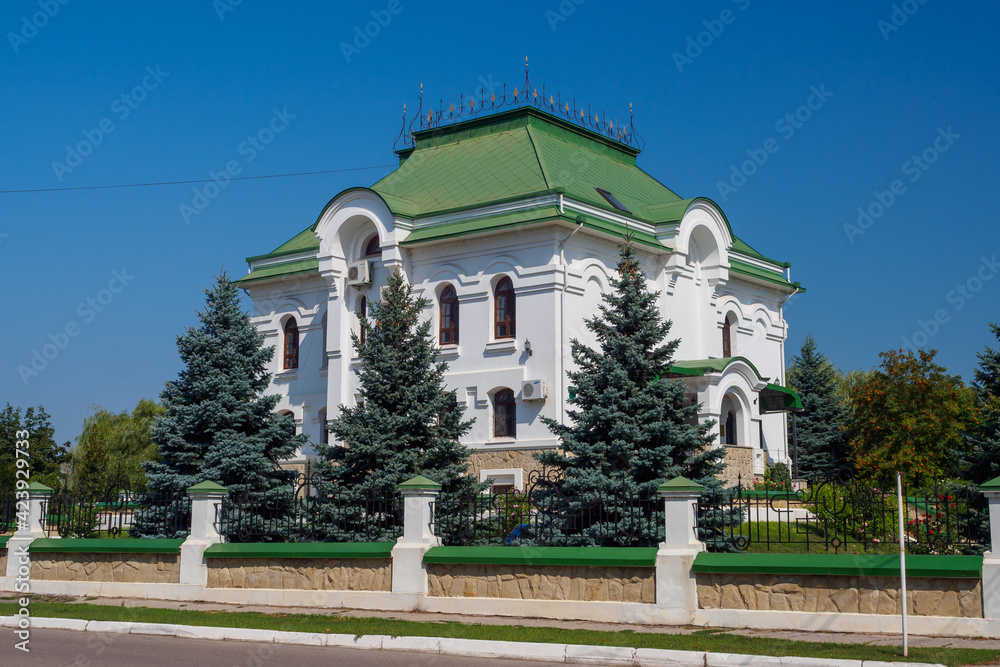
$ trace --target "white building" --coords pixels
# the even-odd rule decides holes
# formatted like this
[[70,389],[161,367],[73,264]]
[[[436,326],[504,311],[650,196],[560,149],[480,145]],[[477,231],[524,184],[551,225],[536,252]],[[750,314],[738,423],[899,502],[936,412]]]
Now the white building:
[[269,254],[248,258],[250,273],[239,281],[254,303],[253,321],[277,349],[271,370],[281,409],[291,412],[299,429],[317,443],[327,437],[323,425],[337,414],[338,406],[356,404],[356,360],[348,332],[358,327],[355,312],[376,296],[396,268],[430,302],[425,315],[434,322],[442,357],[451,365],[446,380],[476,423],[463,442],[473,450],[472,474],[520,487],[536,464],[533,453],[559,444],[538,417],[566,418],[571,339],[595,343],[582,321],[593,314],[614,273],[619,244],[630,229],[651,289],[661,292],[662,314],[673,321],[670,338],[681,338],[674,371],[686,379],[692,399],[702,403],[699,420],[718,420],[721,439],[727,446],[728,476],[762,474],[766,462],[788,461],[785,413],[763,411],[765,403],[778,411],[796,405],[798,398],[784,387],[784,342],[788,333],[781,307],[800,287],[787,279],[788,264],[768,259],[735,236],[722,210],[709,199],[683,199],[636,166],[637,149],[530,105],[413,134],[415,145],[398,152],[400,167],[371,187],[353,187],[332,198],[312,225]]

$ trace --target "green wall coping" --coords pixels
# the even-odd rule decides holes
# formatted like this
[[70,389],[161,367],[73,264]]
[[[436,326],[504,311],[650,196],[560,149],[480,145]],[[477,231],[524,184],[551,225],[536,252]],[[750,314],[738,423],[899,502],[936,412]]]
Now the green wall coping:
[[389,559],[396,542],[368,542],[364,543],[223,543],[210,546],[204,553],[205,558],[227,558],[236,559],[259,558],[318,558],[323,559],[346,558],[371,559]]
[[14,537],[11,535],[7,535],[3,536],[0,536],[0,548],[5,549],[8,541],[11,537]]
[[603,547],[544,547],[487,546],[483,547],[434,547],[427,551],[424,557],[424,563],[455,564],[512,564],[545,565],[611,566],[628,567],[655,567],[657,548]]
[[[755,574],[798,574],[844,576],[873,576],[900,577],[899,555],[851,554],[780,554],[714,553],[702,552],[696,556],[692,569],[696,573]],[[963,578],[981,578],[983,557],[979,556],[962,556],[906,555],[906,569],[908,577]]]
[[151,553],[174,554],[179,553],[183,539],[143,539],[121,538],[73,539],[40,538],[31,542],[29,549],[30,553]]

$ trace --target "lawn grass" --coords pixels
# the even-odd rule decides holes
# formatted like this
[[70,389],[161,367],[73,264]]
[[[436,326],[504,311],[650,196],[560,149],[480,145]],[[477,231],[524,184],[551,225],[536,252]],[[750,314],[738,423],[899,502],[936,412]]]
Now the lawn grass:
[[733,528],[733,534],[746,536],[751,540],[746,552],[751,553],[771,553],[818,554],[853,553],[860,552],[878,554],[889,554],[898,553],[898,547],[892,543],[867,545],[867,549],[863,549],[861,544],[849,543],[840,547],[839,551],[826,547],[821,529],[815,524],[808,525],[785,522],[755,522],[745,523]]
[[[227,611],[212,611],[95,605],[83,603],[49,602],[40,600],[30,603],[31,616],[111,621],[161,623],[186,625],[361,635],[419,636],[508,641],[556,643],[721,652],[757,655],[813,657],[824,659],[851,659],[942,663],[946,665],[986,664],[1000,660],[1000,650],[953,648],[911,648],[909,657],[904,660],[900,647],[796,641],[734,635],[718,629],[699,630],[687,635],[640,633],[629,630],[615,631],[600,631],[509,625],[484,625],[453,622],[422,622],[380,618],[360,618],[329,615]],[[13,615],[19,607],[15,602],[0,600],[0,615]]]

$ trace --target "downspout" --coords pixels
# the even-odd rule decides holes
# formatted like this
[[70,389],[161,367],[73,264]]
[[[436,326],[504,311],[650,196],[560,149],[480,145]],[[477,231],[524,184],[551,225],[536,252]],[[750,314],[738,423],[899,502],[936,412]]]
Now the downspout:
[[[797,446],[796,419],[793,411],[792,416],[793,439],[792,446],[794,452],[791,454],[793,471],[797,467]],[[785,361],[784,351],[785,343],[785,337],[783,337],[780,344],[780,351],[782,362],[782,373],[780,385],[786,386]],[[779,303],[779,320],[784,322],[783,313],[783,308],[784,304],[799,292],[800,288],[797,285],[792,293]],[[787,413],[783,413],[785,416],[786,449],[786,454],[788,454],[787,435],[788,428]],[[788,275],[790,275],[790,267],[787,267]],[[795,473],[793,472],[793,480]]]
[[[559,244],[559,260],[563,275],[563,288],[560,298],[560,335],[558,360],[558,368],[559,380],[558,385],[560,390],[558,402],[559,412],[559,422],[565,425],[565,404],[567,392],[565,364],[565,306],[566,290],[568,286],[568,269],[565,259],[565,247],[567,243],[584,225],[583,216],[578,216],[577,221],[577,227],[564,238]],[[559,193],[559,205],[560,213],[564,212],[563,201],[563,194]]]

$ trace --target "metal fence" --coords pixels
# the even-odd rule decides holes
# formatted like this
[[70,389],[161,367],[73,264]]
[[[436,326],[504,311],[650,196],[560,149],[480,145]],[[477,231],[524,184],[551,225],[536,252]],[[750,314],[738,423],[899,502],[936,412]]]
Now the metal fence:
[[613,485],[611,490],[597,490],[584,493],[567,493],[558,474],[553,470],[541,471],[531,471],[525,490],[512,489],[497,493],[469,494],[456,497],[439,496],[432,505],[432,530],[448,546],[497,545],[553,546],[655,546],[663,541],[663,500],[657,495],[644,498],[627,493],[624,485]]
[[119,538],[145,536],[174,538],[186,536],[189,532],[191,503],[186,493],[152,494],[127,488],[128,484],[110,483],[101,491],[57,491],[42,503],[42,530],[49,536],[57,535],[64,538]]
[[214,526],[227,542],[368,542],[393,541],[403,534],[403,502],[398,490],[392,489],[383,492],[353,493],[336,492],[328,481],[316,474],[300,475],[288,485],[265,493],[230,493],[217,508]]
[[[818,553],[892,553],[898,551],[899,529],[898,499],[895,487],[884,489],[871,482],[853,478],[848,471],[808,481],[802,490],[772,490],[743,486],[741,479],[728,498],[717,502],[700,501],[699,506],[699,535],[710,551],[799,552]],[[904,490],[904,540],[911,554],[978,554],[989,548],[989,528],[986,502],[978,489],[962,483],[931,480],[925,484]]]
[[[8,532],[14,532],[17,528],[17,501],[14,489],[0,487],[0,534],[4,534]],[[23,504],[26,505],[26,500]]]

